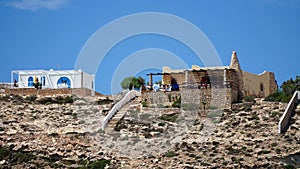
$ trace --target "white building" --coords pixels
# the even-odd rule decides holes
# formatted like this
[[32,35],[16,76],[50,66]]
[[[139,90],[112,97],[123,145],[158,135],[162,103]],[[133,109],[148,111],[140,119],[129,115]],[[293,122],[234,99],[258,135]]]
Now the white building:
[[94,91],[95,85],[95,79],[94,75],[91,75],[82,71],[81,69],[77,70],[55,70],[52,69],[48,70],[16,70],[12,71],[11,76],[12,85],[15,87],[22,88],[34,88],[37,83],[37,81],[42,89],[47,88],[55,89],[60,88],[86,88]]

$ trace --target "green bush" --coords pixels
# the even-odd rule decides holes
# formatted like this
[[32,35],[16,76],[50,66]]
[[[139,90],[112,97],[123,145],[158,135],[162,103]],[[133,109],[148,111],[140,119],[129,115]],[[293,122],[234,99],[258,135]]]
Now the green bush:
[[248,112],[246,111],[251,111],[252,110],[250,105],[245,105],[244,108],[245,111]]
[[68,103],[73,103],[73,97],[71,96],[67,96],[65,97],[61,96],[57,96],[53,101],[53,103],[63,104]]
[[31,102],[35,101],[37,98],[37,96],[35,95],[32,95],[28,96],[24,99],[30,101]]
[[267,101],[281,101],[281,99],[284,93],[281,91],[277,91],[273,93],[268,96],[263,100]]
[[244,98],[244,102],[255,102],[255,98],[252,96],[245,96]]
[[64,103],[73,103],[73,97],[71,96],[66,96],[64,99]]
[[279,91],[279,90],[271,94],[265,98],[265,101],[278,101],[286,103],[288,103],[291,98],[293,94],[296,90],[300,90],[300,76],[296,76],[296,78],[295,80],[291,78],[291,79],[288,80],[283,82],[281,86],[281,89],[283,90]]
[[95,102],[99,105],[104,105],[109,104],[113,102],[113,100],[109,99],[109,97],[104,98],[106,99],[101,99]]
[[264,99],[266,101],[277,101],[285,103],[288,103],[292,96],[292,94],[286,95],[288,94],[286,94],[282,91],[276,91],[276,92],[271,94]]
[[163,115],[159,118],[162,120],[166,121],[175,122],[178,116],[179,115],[174,114],[172,115]]
[[146,101],[143,101],[142,104],[143,107],[148,107],[148,105]]
[[262,150],[257,153],[259,155],[264,154],[268,154],[272,152],[269,150]]
[[159,125],[157,126],[163,126],[167,125],[163,122],[161,122],[157,124]]
[[172,105],[172,107],[180,108],[181,106],[181,97],[180,97],[174,101]]
[[32,153],[29,153],[23,152],[22,151],[20,152],[15,153],[15,156],[18,160],[18,162],[27,162],[36,158]]
[[173,151],[170,151],[165,153],[165,157],[173,157],[179,155],[177,153]]
[[24,100],[24,98],[22,96],[18,95],[11,95],[13,101],[16,102],[23,102]]
[[0,150],[0,159],[4,159],[6,157],[10,154],[10,150],[6,148],[1,147]]
[[296,169],[296,167],[290,164],[288,164],[284,167],[287,169]]
[[286,103],[288,103],[292,97],[294,95],[291,94],[289,95],[283,95],[281,99],[281,102]]
[[0,100],[3,101],[9,101],[9,96],[7,95],[3,95],[5,96],[0,96]]

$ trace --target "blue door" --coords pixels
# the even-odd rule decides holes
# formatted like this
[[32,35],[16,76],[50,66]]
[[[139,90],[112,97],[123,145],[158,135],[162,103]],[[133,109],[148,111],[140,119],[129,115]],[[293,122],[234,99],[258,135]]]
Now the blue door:
[[28,87],[34,86],[33,85],[33,77],[30,76],[28,79]]

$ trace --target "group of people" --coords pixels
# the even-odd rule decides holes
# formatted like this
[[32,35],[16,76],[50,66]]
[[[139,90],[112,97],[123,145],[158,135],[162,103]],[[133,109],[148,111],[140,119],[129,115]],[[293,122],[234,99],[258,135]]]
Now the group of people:
[[156,91],[178,91],[179,89],[179,85],[177,84],[173,84],[167,85],[163,84],[165,85],[155,84],[153,86],[153,90]]
[[38,77],[35,76],[33,82],[34,87],[37,89],[41,89],[41,87],[42,87],[40,82],[39,81]]
[[154,84],[151,89],[151,86],[142,86],[141,89],[142,92],[147,91],[152,91],[150,90],[157,91],[165,91],[163,92],[172,91],[178,91],[179,89],[179,85],[177,84],[172,84],[168,85],[162,84],[164,85],[158,84]]

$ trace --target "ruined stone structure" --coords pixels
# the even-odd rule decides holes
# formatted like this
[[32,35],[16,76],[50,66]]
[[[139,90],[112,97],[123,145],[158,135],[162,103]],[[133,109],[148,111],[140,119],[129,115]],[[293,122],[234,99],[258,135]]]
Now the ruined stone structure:
[[[218,108],[230,108],[232,103],[241,100],[246,96],[261,97],[265,97],[277,90],[277,84],[275,78],[274,73],[266,71],[258,75],[246,72],[242,70],[235,51],[233,50],[230,65],[228,66],[206,67],[200,67],[196,65],[192,65],[192,68],[187,70],[173,70],[167,66],[163,67],[162,78],[162,85],[170,85],[174,79],[180,87],[181,104],[194,104],[201,109],[217,107]],[[148,102],[149,104],[162,103],[168,100],[163,98],[163,94],[167,98],[170,94],[173,98],[172,92],[163,92],[159,94],[143,94],[144,101]],[[154,84],[151,82],[152,76],[151,73],[149,77],[150,81],[149,84]],[[176,93],[174,96],[178,97]]]

